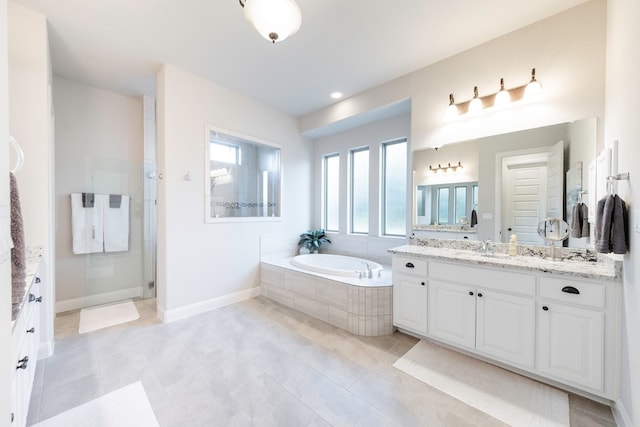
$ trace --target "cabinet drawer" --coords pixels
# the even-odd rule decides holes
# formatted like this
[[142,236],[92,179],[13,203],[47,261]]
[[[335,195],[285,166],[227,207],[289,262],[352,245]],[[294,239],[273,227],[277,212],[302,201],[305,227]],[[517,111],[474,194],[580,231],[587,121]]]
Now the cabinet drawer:
[[407,274],[419,276],[426,278],[427,272],[427,267],[428,261],[425,259],[416,258],[399,256],[394,256],[392,260],[392,264],[393,272],[401,274]]
[[535,285],[536,281],[535,276],[504,270],[499,271],[481,267],[462,266],[458,264],[451,264],[439,262],[431,262],[429,268],[429,277],[450,282],[459,283],[479,288],[491,289],[531,296],[535,296]]
[[540,277],[540,296],[543,298],[591,307],[600,308],[604,308],[605,302],[605,286],[597,284],[568,279]]

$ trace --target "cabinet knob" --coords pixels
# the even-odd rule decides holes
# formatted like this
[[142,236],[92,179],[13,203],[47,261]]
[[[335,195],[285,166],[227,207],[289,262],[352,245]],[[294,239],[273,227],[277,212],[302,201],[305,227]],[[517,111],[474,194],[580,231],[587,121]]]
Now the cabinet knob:
[[25,357],[19,360],[17,365],[16,366],[16,370],[23,369],[27,369],[29,359],[28,356],[25,356]]
[[410,262],[409,262],[405,264],[405,267],[408,268],[414,268],[414,264]]
[[541,308],[545,311],[548,311],[549,310],[548,306],[544,306]]
[[37,284],[41,283],[41,281],[40,277],[37,277],[36,275],[35,279],[35,283]]
[[425,282],[424,281],[420,283],[422,284],[420,285],[425,286]]
[[473,291],[469,291],[469,295],[472,296],[474,295],[474,292]]
[[477,297],[481,297],[484,295],[481,293],[476,294],[479,296]]
[[35,331],[35,327],[31,327],[30,329],[26,330],[26,333],[34,333]]
[[43,299],[41,295],[40,297],[35,298],[35,302],[42,302]]
[[36,300],[36,299],[35,295],[34,295],[30,293],[28,299],[29,302],[32,302]]

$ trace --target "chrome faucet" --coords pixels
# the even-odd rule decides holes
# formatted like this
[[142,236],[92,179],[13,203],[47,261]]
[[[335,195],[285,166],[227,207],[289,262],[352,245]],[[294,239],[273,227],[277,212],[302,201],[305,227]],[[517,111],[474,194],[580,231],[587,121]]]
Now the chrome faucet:
[[480,246],[475,250],[478,252],[485,255],[493,253],[493,249],[491,246],[492,242],[489,238],[488,240],[480,242]]
[[365,264],[366,270],[366,278],[371,279],[372,277],[372,271],[368,262],[364,261],[363,260],[363,264]]

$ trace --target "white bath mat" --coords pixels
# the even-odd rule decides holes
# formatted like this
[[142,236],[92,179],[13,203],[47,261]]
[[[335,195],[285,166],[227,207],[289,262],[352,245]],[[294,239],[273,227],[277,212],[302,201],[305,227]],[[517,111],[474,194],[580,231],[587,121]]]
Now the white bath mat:
[[33,427],[159,427],[158,423],[141,382],[137,382],[124,387],[38,423]]
[[82,309],[80,313],[79,332],[80,334],[115,325],[138,319],[139,315],[134,303],[130,300],[124,302],[115,304],[99,306]]
[[570,426],[570,421],[568,397],[567,393],[489,364],[429,342],[422,340],[392,365],[395,367],[425,383],[511,426]]

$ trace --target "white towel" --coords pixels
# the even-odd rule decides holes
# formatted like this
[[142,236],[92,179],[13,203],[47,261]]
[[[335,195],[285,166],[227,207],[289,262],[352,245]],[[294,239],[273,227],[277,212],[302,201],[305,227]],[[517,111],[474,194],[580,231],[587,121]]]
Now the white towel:
[[[130,197],[123,195],[121,199],[120,208],[110,207],[107,201],[104,205],[104,248],[105,252],[117,252],[129,250],[129,213]],[[104,199],[108,201],[109,196],[107,194]]]
[[72,218],[73,254],[81,254],[103,252],[103,241],[104,237],[103,226],[103,209],[105,197],[96,194],[94,200],[94,206],[90,208],[84,208],[82,202],[82,195],[74,192],[71,196]]

